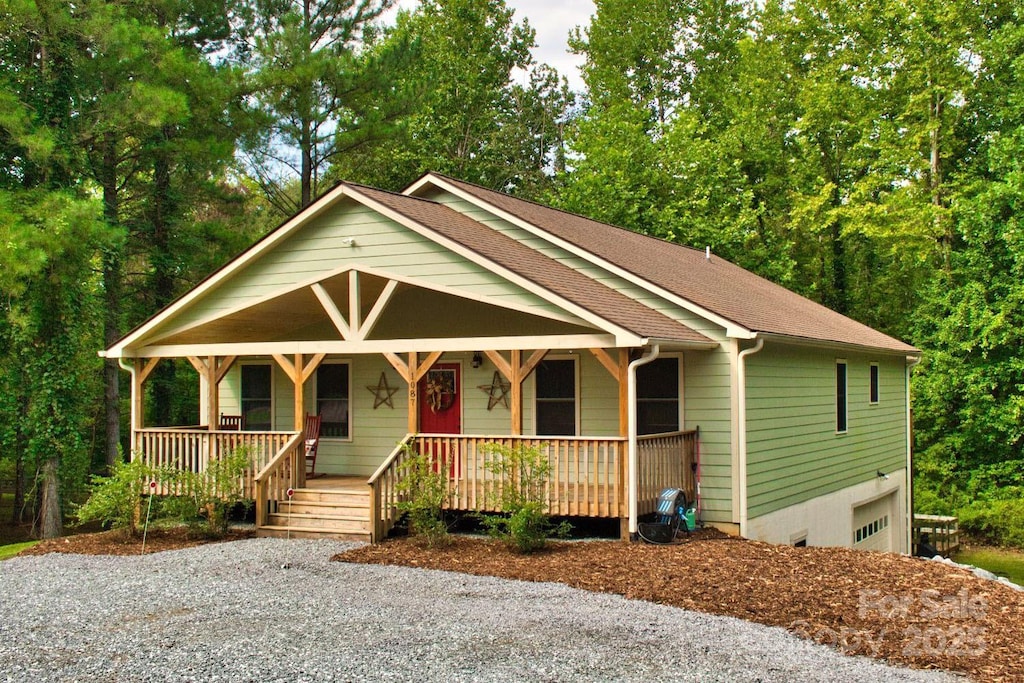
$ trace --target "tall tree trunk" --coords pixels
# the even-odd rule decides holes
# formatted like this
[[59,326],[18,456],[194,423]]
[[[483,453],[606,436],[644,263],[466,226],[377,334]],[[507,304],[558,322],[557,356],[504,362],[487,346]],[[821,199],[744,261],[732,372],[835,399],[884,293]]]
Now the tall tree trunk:
[[40,517],[41,525],[41,536],[44,540],[60,537],[63,531],[59,490],[59,458],[58,454],[53,454],[45,460],[43,467],[42,488]]
[[[839,219],[834,219],[829,227],[829,234],[831,242],[832,270],[831,295],[828,305],[839,313],[844,314],[848,313],[849,303],[845,251],[845,240],[842,234],[842,227]],[[833,183],[832,200],[832,207],[840,207],[841,199],[837,183]]]
[[[161,148],[154,156],[154,172],[150,219],[152,229],[150,250],[153,273],[150,283],[150,290],[154,298],[153,309],[158,310],[170,303],[174,295],[173,258],[170,240],[170,217],[174,212],[171,184],[171,171],[165,147],[173,132],[165,128],[160,139]],[[173,424],[172,413],[172,397],[175,368],[173,361],[159,364],[150,380],[154,423],[159,426],[169,426]]]
[[13,507],[11,521],[16,524],[24,522],[24,512],[26,501],[25,495],[26,489],[25,456],[27,445],[24,432],[18,427],[15,445],[15,474]]
[[312,200],[312,146],[311,123],[307,118],[302,121],[302,127],[300,144],[301,152],[301,191],[300,208],[304,208],[310,204]]
[[[104,341],[108,347],[120,339],[120,323],[122,284],[122,256],[119,245],[109,246],[103,258],[103,283],[105,295],[104,330]],[[120,459],[120,385],[119,368],[116,359],[106,359],[104,363],[105,441],[106,463],[109,471]],[[102,179],[104,217],[109,225],[116,226],[119,220],[116,135],[108,133],[104,142],[103,165],[100,175]]]

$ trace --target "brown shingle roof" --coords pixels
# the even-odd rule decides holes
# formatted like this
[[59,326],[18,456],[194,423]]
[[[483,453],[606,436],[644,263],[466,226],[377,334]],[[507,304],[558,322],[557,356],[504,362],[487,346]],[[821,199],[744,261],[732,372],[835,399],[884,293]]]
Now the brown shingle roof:
[[637,233],[437,174],[431,174],[491,206],[514,216],[610,263],[751,331],[916,354],[916,348],[833,311],[714,255],[708,261],[704,252]]
[[365,186],[347,183],[346,187],[473,251],[486,259],[527,279],[571,302],[624,329],[643,337],[689,342],[711,343],[707,337],[553,259],[538,252],[448,207],[433,201],[388,192]]

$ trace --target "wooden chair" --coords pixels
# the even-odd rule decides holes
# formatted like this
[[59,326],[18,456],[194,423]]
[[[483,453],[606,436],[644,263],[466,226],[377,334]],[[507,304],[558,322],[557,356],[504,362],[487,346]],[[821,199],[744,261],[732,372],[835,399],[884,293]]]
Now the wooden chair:
[[244,419],[244,415],[226,415],[222,413],[220,416],[218,428],[221,430],[240,431],[245,429]]
[[321,423],[322,419],[321,415],[311,415],[307,414],[305,418],[305,442],[306,478],[314,478],[318,476],[315,472],[315,465],[317,454],[320,435]]

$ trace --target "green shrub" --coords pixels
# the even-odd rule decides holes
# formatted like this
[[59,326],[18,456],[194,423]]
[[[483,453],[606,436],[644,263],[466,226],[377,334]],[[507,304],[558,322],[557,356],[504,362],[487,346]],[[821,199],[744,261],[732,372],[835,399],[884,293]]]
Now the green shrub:
[[244,498],[242,477],[251,466],[251,456],[248,447],[240,447],[224,457],[210,462],[205,471],[199,473],[182,471],[177,471],[172,474],[173,479],[185,495],[168,498],[163,502],[163,515],[189,525],[193,530],[216,537],[222,536],[227,532],[230,511],[241,503],[252,503]]
[[148,482],[159,479],[159,473],[140,460],[134,460],[128,463],[119,463],[114,465],[112,474],[108,477],[92,475],[90,495],[86,502],[77,508],[76,513],[79,524],[98,521],[113,528],[126,530],[132,537],[138,534],[137,517],[142,496],[148,491]]
[[399,511],[406,514],[411,535],[429,547],[446,545],[450,543],[449,529],[444,517],[444,509],[451,496],[446,475],[436,467],[435,460],[426,454],[413,453],[410,446],[406,445],[407,458],[403,464],[397,489],[402,499],[397,506]]
[[504,514],[479,515],[485,527],[491,535],[502,540],[521,553],[528,553],[543,549],[548,537],[565,537],[572,529],[566,521],[555,526],[547,513],[546,489],[551,471],[550,463],[540,447],[523,447],[513,448],[500,444],[490,444],[482,450],[497,457],[484,463],[485,469],[499,477],[501,484],[498,494],[492,494],[492,501]]
[[1020,498],[1013,499],[979,500],[959,510],[959,526],[962,531],[996,545],[1024,548],[1024,499]]

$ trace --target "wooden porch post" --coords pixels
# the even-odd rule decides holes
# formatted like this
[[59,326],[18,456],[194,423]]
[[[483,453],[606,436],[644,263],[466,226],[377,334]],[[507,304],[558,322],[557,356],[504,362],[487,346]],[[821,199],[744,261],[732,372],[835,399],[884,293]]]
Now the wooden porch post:
[[197,371],[207,382],[207,412],[208,430],[212,431],[217,429],[219,425],[219,383],[230,369],[238,356],[230,356],[222,357],[218,362],[218,357],[210,355],[205,361],[201,358],[193,356],[188,357],[189,361]]
[[548,352],[545,348],[534,351],[525,363],[521,362],[522,352],[518,350],[512,350],[508,362],[498,351],[485,351],[486,355],[510,383],[511,434],[517,436],[522,434],[522,383],[532,372]]
[[132,435],[130,448],[134,449],[137,443],[136,432],[144,428],[145,420],[145,397],[144,390],[145,382],[161,360],[159,357],[150,359],[136,359],[133,363],[136,371],[132,373],[133,383],[131,393],[132,402],[131,406],[131,429]]
[[306,364],[303,353],[294,354],[294,362],[282,354],[273,354],[274,359],[293,383],[294,390],[293,394],[294,400],[294,417],[293,422],[295,431],[302,431],[305,427],[304,384],[320,365],[326,354],[322,353],[314,355]]
[[404,361],[396,354],[388,352],[382,354],[408,384],[408,406],[407,429],[408,433],[413,434],[417,433],[419,429],[418,382],[437,361],[443,353],[442,351],[435,351],[430,353],[421,363],[418,352],[411,352],[407,354],[408,361]]
[[[605,349],[593,348],[589,350],[601,364],[618,381],[619,413],[619,433],[622,438],[628,438],[629,432],[629,407],[628,382],[629,350],[624,348],[618,350],[618,356],[617,360]],[[627,473],[628,463],[624,453],[620,453],[618,467],[616,489],[620,493],[626,491]],[[629,538],[628,523],[628,510],[626,510],[626,497],[619,495],[618,498],[621,527],[620,531],[621,537],[625,539]]]

